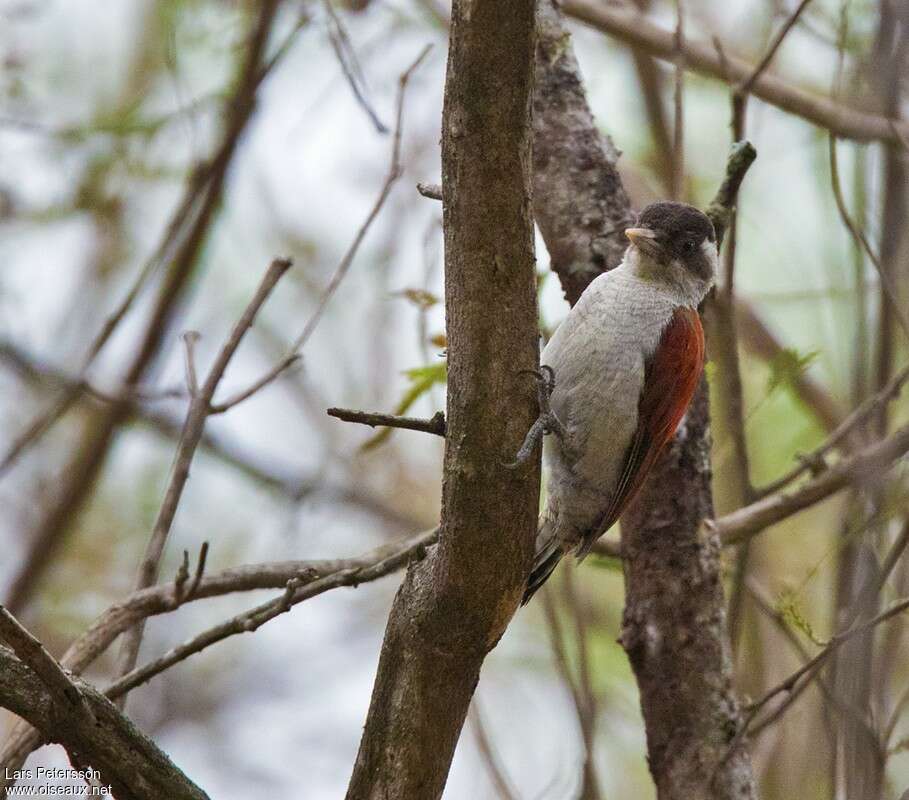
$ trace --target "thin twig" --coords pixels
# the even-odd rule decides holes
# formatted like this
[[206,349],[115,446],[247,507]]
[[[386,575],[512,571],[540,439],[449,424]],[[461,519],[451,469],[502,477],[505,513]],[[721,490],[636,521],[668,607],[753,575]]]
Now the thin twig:
[[[872,630],[878,625],[896,616],[909,608],[909,599],[905,599],[892,605],[887,609],[870,620],[852,627],[833,637],[823,649],[798,669],[763,695],[759,700],[750,704],[746,709],[747,714],[744,722],[730,744],[722,761],[725,762],[738,748],[749,734],[755,736],[779,719],[807,687],[828,658],[853,637]],[[787,697],[780,706],[759,722],[755,723],[755,718],[762,708],[772,699],[782,693],[786,693]]]
[[[287,259],[276,259],[269,267],[254,296],[236,324],[217,357],[203,385],[194,393],[175,457],[170,480],[137,576],[135,591],[151,586],[157,578],[161,559],[183,491],[189,476],[190,466],[203,434],[213,395],[243,337],[252,325],[257,314],[276,284],[292,265]],[[118,663],[118,675],[125,674],[134,668],[144,628],[141,622],[125,636]]]
[[762,698],[750,704],[746,709],[749,715],[749,721],[772,699],[782,693],[792,691],[802,678],[812,673],[822,665],[825,660],[844,644],[857,635],[870,631],[880,624],[893,618],[909,608],[909,599],[904,599],[893,604],[884,611],[867,621],[853,626],[833,637],[822,650],[797,670],[764,694]]
[[[346,275],[369,229],[381,210],[393,186],[402,173],[401,160],[401,149],[404,100],[409,79],[431,50],[432,45],[426,45],[408,69],[400,76],[397,98],[396,119],[389,170],[375,202],[334,272],[319,300],[316,309],[293,344],[288,355],[252,384],[256,391],[274,381],[301,357],[301,352],[320,321],[332,297]],[[222,403],[212,405],[212,413],[222,413],[251,396],[251,389],[245,389]]]
[[574,578],[574,570],[569,567],[562,572],[565,595],[571,611],[571,617],[574,623],[574,631],[577,649],[578,673],[577,687],[579,696],[583,702],[583,715],[580,720],[585,749],[585,757],[583,775],[583,783],[580,795],[584,800],[598,800],[600,793],[594,761],[594,750],[598,710],[596,695],[591,682],[591,669],[587,633],[587,623],[586,610],[581,607]]
[[[264,0],[259,3],[252,30],[237,66],[236,89],[225,105],[226,118],[220,143],[209,164],[194,171],[187,193],[195,197],[194,185],[204,173],[207,178],[187,217],[188,225],[175,240],[167,242],[168,265],[136,346],[125,372],[124,383],[131,386],[140,382],[159,353],[166,331],[196,269],[207,235],[219,209],[229,168],[238,149],[239,142],[253,114],[258,90],[269,71],[277,62],[272,59],[263,67],[262,62],[280,0]],[[46,504],[30,538],[28,551],[12,580],[8,593],[7,606],[16,614],[26,603],[38,580],[58,549],[60,540],[78,514],[100,473],[117,430],[129,417],[129,404],[117,404],[96,415],[81,436],[62,472],[65,476],[52,502]]]
[[199,391],[198,379],[195,360],[195,346],[201,335],[196,331],[188,331],[183,334],[182,338],[184,345],[184,355],[185,377],[187,387],[190,397],[194,398],[198,395]]
[[509,779],[501,760],[488,735],[483,715],[480,708],[478,696],[474,696],[468,712],[471,719],[471,727],[475,735],[478,749],[500,800],[517,800],[517,795]]
[[327,409],[327,414],[343,421],[368,425],[372,427],[380,426],[407,429],[428,433],[443,437],[446,435],[446,426],[444,414],[441,410],[428,419],[415,418],[359,411],[333,407]]
[[[173,599],[180,593],[176,583],[150,587],[134,593],[106,610],[69,646],[60,663],[75,675],[79,675],[104,653],[120,634],[148,617],[172,612],[180,604],[237,592],[279,588],[295,577],[302,585],[357,571],[357,585],[373,580],[393,571],[390,565],[402,565],[423,558],[427,548],[436,541],[438,529],[433,529],[380,547],[355,558],[311,561],[290,561],[243,565],[201,577],[194,591],[187,591],[177,605]],[[40,740],[28,726],[19,725],[0,752],[0,768],[12,768],[23,761]],[[328,581],[322,584],[321,592],[344,585],[342,581]],[[373,567],[383,562],[388,568],[387,572],[376,571]]]
[[324,0],[323,4],[330,18],[333,28],[329,30],[329,39],[345,78],[358,104],[366,114],[378,133],[386,135],[389,131],[387,127],[380,119],[365,94],[365,78],[348,34],[340,18],[333,7],[331,0]]
[[555,603],[553,584],[550,580],[541,591],[543,609],[549,633],[551,646],[557,668],[573,702],[584,749],[584,769],[583,782],[585,789],[598,793],[595,777],[592,767],[592,728],[589,723],[588,707],[582,689],[573,675],[568,656],[566,640]]
[[112,699],[118,698],[174,665],[218,642],[237,634],[253,632],[263,625],[301,602],[331,589],[347,586],[356,586],[394,572],[411,560],[413,554],[407,550],[402,550],[368,567],[354,567],[342,570],[304,585],[299,577],[288,579],[284,592],[279,597],[259,605],[203,632],[190,640],[173,648],[160,657],[122,676],[107,687],[103,693]]
[[899,429],[886,439],[876,442],[833,466],[813,480],[793,492],[780,491],[766,496],[745,507],[732,512],[714,521],[705,523],[715,528],[724,544],[739,542],[784,519],[819,502],[847,486],[873,480],[909,451],[909,424]]
[[[807,649],[764,591],[752,576],[746,580],[746,589],[755,606],[773,622],[798,653],[804,663],[812,658]],[[868,722],[858,710],[844,705],[837,697],[833,690],[819,673],[815,673],[818,685],[826,701],[840,714],[856,720],[870,730]],[[786,699],[788,704],[794,703],[803,690],[807,688],[810,682],[805,682]],[[772,724],[769,718],[762,723],[760,731],[753,729],[748,733],[753,738]],[[782,716],[786,709],[781,706],[773,712]],[[832,738],[834,732],[827,730]]]
[[747,79],[742,82],[737,91],[743,95],[749,94],[773,59],[782,43],[801,15],[811,0],[802,0],[777,33],[764,55]]
[[873,250],[864,233],[853,220],[846,206],[839,177],[838,163],[836,151],[836,137],[831,133],[829,137],[829,156],[831,183],[838,211],[843,222],[855,240],[862,248],[875,266],[888,301],[900,324],[905,334],[909,339],[909,317],[899,304],[899,294],[891,276]]
[[[835,102],[823,95],[803,89],[765,70],[749,89],[752,95],[789,113],[796,115],[841,137],[862,141],[877,140],[893,142],[899,141],[898,130],[909,136],[909,126],[904,122],[892,120],[883,115],[869,113]],[[631,45],[644,53],[671,62],[675,57],[674,33],[651,22],[647,16],[629,8],[630,4],[614,5],[595,0],[566,0],[561,4],[566,14]],[[755,70],[754,65],[728,53],[724,61],[719,56],[714,45],[689,40],[684,43],[685,68],[729,83],[745,81]]]
[[867,399],[845,418],[822,444],[810,453],[800,456],[798,465],[769,484],[755,491],[759,499],[780,490],[808,471],[825,468],[824,457],[841,443],[855,430],[880,408],[898,396],[903,386],[909,378],[909,365],[894,376],[884,389]]
[[[318,475],[308,475],[272,462],[248,450],[223,434],[206,430],[200,445],[203,450],[262,486],[272,489],[294,502],[314,493],[322,493],[341,503],[349,503],[398,527],[415,527],[423,522],[418,515],[409,515],[404,511],[397,511],[389,504],[365,491],[362,486],[349,486],[329,482]],[[134,419],[158,435],[169,440],[180,440],[184,420],[168,412],[158,412],[139,404],[128,391],[117,395],[106,393],[99,397],[94,390],[84,389],[83,394],[91,394],[107,403],[122,402],[129,404],[129,410]],[[28,379],[34,381],[49,381],[68,388],[75,380],[19,348],[8,344],[0,343],[0,359],[4,359]],[[166,397],[185,399],[188,393],[182,389],[165,392],[137,391],[139,397],[155,400]]]

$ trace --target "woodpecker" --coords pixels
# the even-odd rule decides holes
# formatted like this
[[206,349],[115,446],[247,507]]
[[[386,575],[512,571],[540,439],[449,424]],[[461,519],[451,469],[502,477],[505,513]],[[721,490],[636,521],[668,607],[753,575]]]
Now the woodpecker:
[[543,461],[548,475],[546,505],[540,519],[534,563],[523,600],[526,604],[566,553],[573,552],[580,560],[617,520],[641,486],[664,446],[670,441],[687,410],[702,373],[705,354],[704,335],[697,308],[715,280],[718,258],[716,235],[710,219],[695,207],[675,202],[657,202],[641,211],[635,226],[624,231],[630,242],[620,266],[593,279],[541,354],[540,392],[541,415],[518,454],[518,460],[527,459],[541,433],[555,433],[544,440]]

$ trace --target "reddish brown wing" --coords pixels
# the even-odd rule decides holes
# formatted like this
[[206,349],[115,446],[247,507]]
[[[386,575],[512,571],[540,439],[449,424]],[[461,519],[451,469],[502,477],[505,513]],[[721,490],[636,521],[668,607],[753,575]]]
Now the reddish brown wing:
[[637,430],[629,448],[613,500],[594,536],[584,542],[584,551],[616,521],[638,491],[661,451],[673,436],[691,401],[703,368],[705,353],[704,333],[697,310],[679,306],[664,331],[659,344],[646,367],[644,384],[639,403],[639,418]]

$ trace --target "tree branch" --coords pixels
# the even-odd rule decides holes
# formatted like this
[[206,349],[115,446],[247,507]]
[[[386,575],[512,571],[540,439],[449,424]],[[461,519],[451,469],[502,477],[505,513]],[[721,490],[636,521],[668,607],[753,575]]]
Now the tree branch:
[[[201,449],[260,485],[277,491],[295,502],[315,492],[324,493],[344,503],[349,503],[398,527],[413,527],[424,522],[395,509],[360,486],[348,486],[330,483],[320,476],[301,473],[274,463],[248,450],[236,441],[222,433],[216,434],[206,429],[200,444]],[[112,392],[86,387],[82,394],[106,403],[124,402],[129,404],[130,419],[146,426],[156,434],[169,440],[177,440],[181,437],[184,420],[168,412],[151,409],[145,399],[174,395],[174,391],[143,390],[139,395],[136,391]],[[0,357],[30,381],[46,381],[68,387],[80,382],[62,371],[44,362],[13,344],[0,342]],[[180,397],[186,397],[186,390],[180,390]]]
[[[203,435],[206,422],[211,410],[211,400],[231,360],[262,306],[278,282],[291,266],[291,261],[277,258],[269,267],[254,296],[236,324],[215,360],[202,386],[198,388],[194,366],[189,370],[191,398],[190,406],[175,456],[170,479],[137,575],[134,590],[138,591],[152,585],[157,579],[160,562],[190,471],[190,467]],[[118,662],[118,676],[126,675],[135,665],[145,625],[139,623],[125,635]]]
[[316,308],[286,356],[248,387],[222,402],[212,406],[212,413],[222,413],[237,405],[277,379],[290,367],[300,359],[303,349],[318,325],[331,299],[349,270],[367,233],[383,207],[394,185],[401,174],[401,151],[404,103],[407,85],[412,75],[428,54],[432,46],[427,44],[399,79],[396,107],[396,120],[388,172],[374,203],[335,270],[329,282],[318,301]]
[[412,560],[411,556],[415,554],[421,558],[427,542],[436,536],[437,530],[418,536],[415,546],[402,548],[381,560],[368,566],[354,565],[337,571],[303,585],[304,578],[295,575],[286,581],[284,594],[272,600],[257,606],[207,630],[145,665],[123,675],[105,689],[105,695],[111,698],[119,697],[176,664],[233,635],[253,632],[266,623],[291,609],[294,605],[335,588],[346,586],[354,586],[377,579],[397,570]]
[[[110,607],[96,619],[88,629],[72,643],[59,662],[74,675],[79,675],[107,650],[120,634],[148,617],[172,612],[185,603],[236,592],[285,588],[289,581],[296,580],[300,592],[308,592],[298,602],[334,588],[365,583],[391,573],[408,563],[422,559],[428,547],[437,540],[437,528],[375,549],[356,558],[327,560],[271,562],[236,567],[201,577],[193,592],[181,592],[176,582],[148,588],[132,594],[124,600]],[[0,752],[0,766],[11,769],[20,764],[42,740],[29,726],[18,725]]]
[[[135,352],[127,368],[123,385],[129,387],[139,383],[157,356],[165,333],[195,271],[211,224],[221,201],[228,170],[247,125],[254,112],[257,91],[273,62],[262,67],[269,34],[280,0],[263,0],[257,13],[255,25],[239,65],[237,89],[227,104],[227,116],[221,141],[210,163],[194,171],[187,188],[187,195],[193,199],[192,210],[176,229],[169,227],[161,247],[172,259]],[[97,413],[62,471],[66,478],[57,495],[44,512],[30,541],[28,555],[14,576],[6,604],[12,613],[18,613],[28,600],[37,582],[56,552],[59,539],[77,516],[101,471],[115,433],[129,416],[129,403],[121,403]]]
[[875,479],[909,451],[909,424],[899,429],[889,437],[873,444],[841,461],[819,476],[793,492],[782,490],[766,496],[747,506],[708,523],[709,527],[720,536],[724,544],[738,542],[817,503],[849,485],[865,483]]
[[[753,798],[755,793],[748,755],[740,752],[720,766],[716,788],[711,786],[713,774],[742,718],[731,685],[731,667],[725,633],[718,540],[700,535],[701,521],[711,513],[707,389],[702,385],[677,440],[649,480],[638,502],[622,520],[623,567],[626,579],[626,607],[622,637],[638,682],[648,741],[648,760],[660,800],[689,800],[693,797]],[[537,94],[553,91],[555,98],[536,98],[535,107],[562,109],[549,120],[538,112],[535,122],[535,168],[538,174],[534,189],[534,210],[547,247],[557,246],[552,265],[567,264],[558,273],[567,297],[577,297],[595,275],[620,263],[625,247],[622,228],[632,213],[615,169],[616,152],[602,143],[587,106],[578,69],[557,11],[548,0],[540,8],[541,41],[538,50]],[[754,154],[749,145],[734,148],[727,178],[712,210],[721,233],[742,178]],[[592,252],[583,214],[596,213],[594,226],[599,235],[615,234],[607,251]],[[570,137],[563,134],[564,116],[577,124]],[[558,254],[568,251],[572,255],[563,262]],[[538,164],[537,154],[549,154]]]
[[77,680],[70,682],[88,706],[89,713],[74,713],[72,704],[64,700],[6,648],[0,646],[0,706],[9,709],[36,727],[47,741],[61,743],[73,757],[74,764],[89,765],[100,771],[103,780],[120,800],[207,800],[208,796],[185,776],[156,745],[136,728],[111,702],[89,685]]
[[567,301],[573,305],[586,287],[597,275],[620,262],[626,246],[624,231],[634,220],[616,165],[619,155],[610,139],[600,132],[588,107],[579,68],[559,11],[551,0],[541,0],[538,10],[538,38],[533,107],[533,182],[534,216],[550,255],[550,267],[558,276]]
[[[764,70],[751,87],[751,93],[762,100],[830,131],[837,136],[862,141],[878,140],[898,143],[901,136],[907,135],[907,123],[850,108],[792,85]],[[565,0],[563,6],[565,13],[650,55],[669,61],[675,58],[674,33],[652,23],[642,14],[594,0]],[[740,84],[755,72],[754,66],[734,56],[722,56],[712,46],[687,40],[684,45],[685,68],[724,81]]]
[[428,433],[443,437],[447,434],[444,413],[439,411],[429,419],[422,419],[359,411],[333,407],[326,410],[328,415],[344,421],[368,425],[372,427],[380,426],[407,429]]

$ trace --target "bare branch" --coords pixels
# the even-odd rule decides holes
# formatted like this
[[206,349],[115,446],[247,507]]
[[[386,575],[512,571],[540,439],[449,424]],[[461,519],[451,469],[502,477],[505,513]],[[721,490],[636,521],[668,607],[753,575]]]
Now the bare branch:
[[[905,335],[909,339],[909,316],[901,306],[899,300],[900,296],[893,282],[893,278],[873,250],[864,233],[855,223],[847,209],[840,182],[836,149],[836,137],[831,133],[829,137],[829,157],[831,180],[831,184],[839,213],[843,222],[855,240],[865,252],[877,270],[886,298],[893,312],[896,316]],[[890,336],[888,331],[884,336]]]
[[488,736],[484,718],[479,705],[479,698],[475,695],[469,711],[470,723],[475,735],[480,755],[486,766],[497,792],[499,800],[517,800],[517,795],[510,781],[497,752]]
[[445,237],[445,297],[448,350],[447,421],[440,542],[425,560],[408,570],[389,617],[368,715],[347,793],[348,800],[378,800],[385,797],[439,797],[485,656],[496,644],[518,606],[528,574],[539,505],[539,467],[514,475],[500,465],[506,453],[514,452],[536,415],[532,393],[524,388],[516,373],[538,367],[537,320],[530,190],[531,137],[530,112],[533,78],[535,3],[530,0],[506,3],[454,0],[442,127],[443,224]]
[[364,424],[373,427],[380,426],[414,430],[444,437],[446,432],[444,412],[438,412],[429,419],[414,418],[367,412],[332,407],[327,410],[327,414],[343,421]]
[[[236,324],[218,355],[203,385],[194,391],[181,438],[175,456],[170,480],[139,570],[135,586],[136,591],[152,585],[157,578],[160,562],[190,471],[190,466],[202,437],[206,421],[210,412],[210,403],[229,363],[265,301],[278,282],[291,266],[291,261],[277,258],[269,267],[254,296]],[[118,664],[118,675],[124,675],[132,669],[136,661],[144,626],[140,623],[128,633],[124,640]],[[195,381],[195,367],[190,370],[190,387]]]
[[[312,475],[282,466],[247,449],[223,433],[206,430],[200,444],[202,449],[256,483],[276,491],[294,502],[314,493],[326,494],[341,503],[350,503],[396,527],[412,528],[423,524],[423,520],[394,508],[359,485],[349,486],[331,482],[318,475]],[[143,398],[155,399],[187,396],[185,390],[120,390],[115,394],[92,387],[83,389],[83,393],[108,403],[121,402],[128,405],[129,414],[139,423],[145,425],[156,434],[171,440],[177,440],[181,437],[184,420],[168,412],[156,411],[139,402]],[[30,381],[49,381],[69,388],[76,380],[18,347],[8,343],[0,343],[0,356]]]
[[[359,585],[391,573],[395,568],[423,558],[428,547],[436,541],[438,530],[434,529],[382,546],[355,558],[327,560],[271,562],[234,567],[193,581],[188,591],[183,592],[177,583],[147,588],[132,594],[124,600],[110,607],[96,619],[88,629],[69,646],[60,663],[75,675],[81,674],[125,631],[148,617],[172,612],[183,603],[244,591],[283,588],[294,578],[301,589],[310,588],[311,596],[346,585]],[[0,751],[0,765],[10,768],[19,763],[40,743],[40,738],[27,726],[19,726]],[[196,575],[202,574],[203,558],[201,553]],[[321,588],[313,592],[312,584],[322,580]],[[352,584],[340,576],[356,576]],[[385,564],[387,571],[376,570],[378,564]]]
[[909,426],[904,426],[889,437],[873,444],[841,461],[819,476],[793,492],[779,491],[707,524],[717,532],[725,544],[741,541],[780,521],[826,498],[847,486],[872,480],[888,469],[894,461],[904,456],[909,449]]
[[[768,103],[829,130],[837,136],[863,141],[876,140],[898,142],[900,134],[907,135],[907,123],[847,107],[790,84],[764,70],[751,87],[752,94]],[[627,6],[614,6],[594,0],[565,0],[563,6],[565,13],[603,32],[616,37],[653,56],[669,61],[673,60],[675,51],[674,34],[650,22],[645,15],[629,10]],[[755,70],[754,66],[734,56],[720,57],[714,47],[688,40],[684,47],[686,68],[720,80],[739,83],[746,80]]]
[[671,197],[677,200],[683,199],[685,174],[684,132],[684,76],[685,64],[684,45],[685,41],[684,24],[684,7],[683,0],[676,0],[676,25],[674,41],[674,118],[672,152]]
[[909,365],[894,376],[882,390],[864,401],[845,418],[822,444],[810,453],[798,457],[799,464],[788,472],[755,493],[758,498],[766,496],[780,490],[808,471],[819,472],[826,468],[825,457],[829,452],[848,440],[849,449],[854,449],[855,442],[851,440],[851,435],[882,407],[898,396],[903,386],[909,378]]
[[736,91],[743,95],[749,94],[771,62],[788,34],[794,26],[811,0],[802,0],[779,30],[762,58],[748,77],[737,87]]
[[705,212],[712,220],[716,232],[718,248],[722,245],[723,239],[737,201],[739,190],[747,172],[757,156],[757,152],[751,143],[747,141],[741,141],[733,144],[728,157],[723,181]]
[[7,642],[20,660],[34,671],[52,694],[59,695],[69,702],[76,713],[84,714],[90,717],[91,713],[84,697],[79,689],[70,679],[40,641],[29,632],[16,618],[0,604],[0,637]]
[[197,331],[188,331],[183,334],[182,338],[184,345],[184,355],[185,377],[187,388],[191,398],[195,398],[199,392],[199,387],[195,359],[195,345],[201,337]]
[[385,124],[381,121],[365,94],[365,79],[348,34],[339,16],[336,12],[331,0],[324,0],[323,4],[331,20],[333,28],[329,30],[329,39],[345,78],[357,102],[366,114],[378,133],[386,134],[390,131]]
[[72,703],[60,701],[56,692],[48,688],[36,674],[4,647],[0,646],[0,706],[8,709],[36,727],[45,740],[63,744],[76,764],[89,764],[101,773],[103,784],[109,785],[114,795],[121,800],[208,800],[208,796],[188,779],[153,742],[137,729],[111,702],[89,685],[80,681],[73,681],[75,689],[87,704],[90,713],[73,713]]
[[[259,86],[276,62],[262,63],[279,0],[264,0],[258,6],[252,31],[238,65],[237,88],[226,104],[226,118],[220,144],[209,164],[195,170],[187,188],[187,196],[193,198],[193,212],[187,215],[186,228],[179,227],[180,235],[164,241],[170,267],[165,274],[149,316],[125,373],[124,384],[130,387],[140,382],[159,353],[164,335],[197,266],[206,237],[220,204],[228,170],[253,111]],[[14,613],[18,613],[56,551],[56,545],[77,515],[103,466],[116,431],[129,418],[130,406],[124,402],[95,414],[61,473],[67,476],[54,499],[43,508],[26,557],[14,576],[6,605]]]
[[[187,642],[172,649],[159,658],[122,676],[104,690],[105,695],[111,698],[119,697],[176,664],[216,643],[236,634],[253,632],[263,625],[301,602],[331,589],[346,586],[356,586],[396,571],[411,561],[412,550],[405,548],[372,565],[350,567],[303,585],[303,578],[295,576],[287,580],[284,593],[277,598],[255,607],[203,632]],[[426,536],[433,536],[438,532],[434,531]]]
[[817,671],[826,659],[840,647],[854,637],[872,630],[876,626],[893,618],[909,608],[909,599],[904,599],[893,604],[885,610],[870,620],[855,625],[833,637],[825,647],[801,667],[766,693],[763,697],[748,706],[747,710],[749,715],[747,727],[761,709],[771,700],[779,694],[792,692],[803,678],[809,677]]
[[276,379],[301,357],[301,352],[320,321],[332,297],[346,275],[368,231],[384,205],[395,183],[401,175],[401,143],[402,139],[404,100],[409,79],[431,50],[432,46],[428,44],[400,77],[397,98],[395,129],[393,139],[389,170],[377,198],[338,265],[318,302],[316,309],[293,344],[288,355],[248,388],[222,403],[213,405],[212,413],[221,413],[236,405]]
[[443,198],[441,185],[424,183],[418,183],[416,186],[418,192],[425,198],[441,201]]

